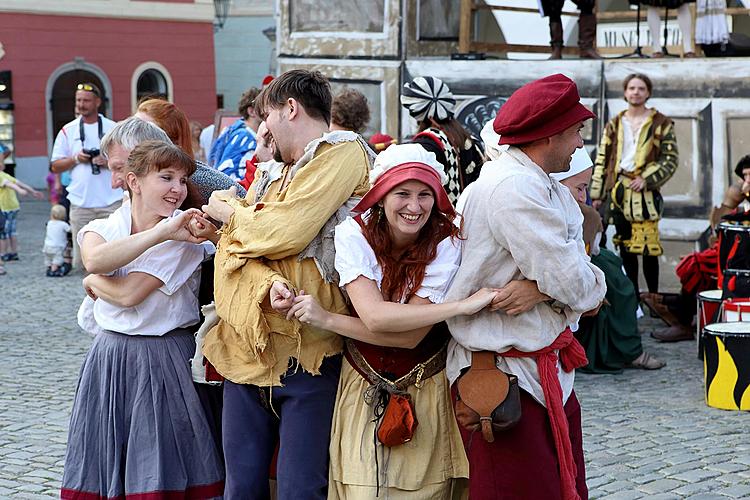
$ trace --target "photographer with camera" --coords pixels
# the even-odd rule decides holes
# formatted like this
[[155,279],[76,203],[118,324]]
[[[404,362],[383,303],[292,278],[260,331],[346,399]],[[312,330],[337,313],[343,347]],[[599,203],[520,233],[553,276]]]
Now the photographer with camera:
[[102,137],[115,126],[115,122],[97,113],[101,103],[101,90],[93,83],[80,83],[76,86],[75,105],[77,118],[63,126],[55,140],[51,158],[50,171],[58,174],[69,171],[70,183],[67,187],[67,198],[70,202],[69,219],[72,232],[73,250],[73,268],[82,268],[80,252],[76,239],[77,232],[90,221],[108,216],[120,206],[122,195],[121,189],[111,189],[111,174],[107,166],[107,161],[100,153],[100,142]]

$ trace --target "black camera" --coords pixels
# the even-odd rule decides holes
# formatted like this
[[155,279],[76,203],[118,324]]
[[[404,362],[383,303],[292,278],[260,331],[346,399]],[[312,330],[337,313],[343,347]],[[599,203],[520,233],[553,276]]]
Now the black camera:
[[[87,155],[92,159],[101,154],[101,150],[97,148],[87,149],[83,148],[82,152]],[[91,166],[92,175],[97,175],[101,173],[101,169],[99,165],[95,164],[92,161]]]

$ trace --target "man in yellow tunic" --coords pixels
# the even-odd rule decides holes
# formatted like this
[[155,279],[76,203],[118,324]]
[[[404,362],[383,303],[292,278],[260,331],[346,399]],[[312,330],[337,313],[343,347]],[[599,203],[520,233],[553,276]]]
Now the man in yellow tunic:
[[363,140],[352,132],[329,132],[331,93],[328,81],[320,73],[293,69],[273,81],[256,99],[256,105],[276,145],[275,162],[260,166],[245,200],[235,199],[230,192],[215,192],[204,211],[224,223],[215,261],[215,302],[220,321],[207,335],[202,352],[224,378],[223,444],[226,467],[225,499],[268,499],[268,474],[274,451],[278,441],[277,492],[279,500],[296,498],[314,499],[326,497],[329,435],[341,364],[342,340],[338,335],[285,317],[272,309],[271,302],[290,306],[295,294],[312,294],[326,310],[347,315],[349,310],[338,287],[333,260],[333,227],[346,216],[356,197],[365,194],[371,157]]
[[613,243],[619,247],[624,268],[637,293],[639,289],[638,255],[642,256],[644,277],[650,293],[658,293],[659,269],[658,257],[664,252],[659,238],[658,223],[662,216],[664,205],[660,189],[674,174],[678,165],[678,153],[673,121],[655,109],[645,106],[652,94],[653,86],[649,76],[634,73],[627,76],[623,82],[624,97],[629,107],[609,121],[605,127],[597,155],[590,190],[594,208],[598,210],[605,204],[605,220],[615,225],[616,232]]

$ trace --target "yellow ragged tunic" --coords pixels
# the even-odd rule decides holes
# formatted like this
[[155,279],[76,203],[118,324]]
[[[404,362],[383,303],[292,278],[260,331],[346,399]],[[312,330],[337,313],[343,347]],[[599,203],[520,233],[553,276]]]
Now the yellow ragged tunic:
[[[278,387],[293,357],[306,372],[317,374],[324,358],[342,352],[343,342],[337,334],[299,323],[296,319],[290,321],[272,309],[267,297],[273,281],[283,281],[293,291],[313,295],[324,309],[339,314],[349,314],[343,297],[336,284],[324,282],[313,258],[298,260],[299,255],[318,234],[326,223],[350,197],[363,195],[368,189],[369,159],[363,145],[356,141],[339,142],[335,144],[322,141],[314,146],[314,156],[305,165],[285,166],[281,177],[270,183],[260,202],[255,203],[254,183],[245,199],[229,201],[235,212],[223,229],[215,260],[215,303],[220,322],[207,334],[203,349],[204,354],[222,376],[235,383]],[[291,181],[283,188],[286,177],[293,175]]]

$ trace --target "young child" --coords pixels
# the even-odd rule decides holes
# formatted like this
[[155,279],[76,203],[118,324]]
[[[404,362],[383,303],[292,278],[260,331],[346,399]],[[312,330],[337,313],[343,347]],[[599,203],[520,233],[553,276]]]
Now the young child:
[[50,219],[47,224],[46,233],[43,250],[48,277],[61,277],[65,275],[62,267],[64,260],[63,254],[67,245],[68,235],[71,231],[70,225],[65,222],[66,214],[66,210],[64,206],[57,204],[52,206],[50,213]]
[[0,163],[0,208],[5,222],[0,229],[0,259],[3,261],[19,261],[17,252],[16,221],[20,206],[17,195],[31,195],[37,199],[43,198],[43,194],[33,188],[11,176],[5,172],[2,163]]

